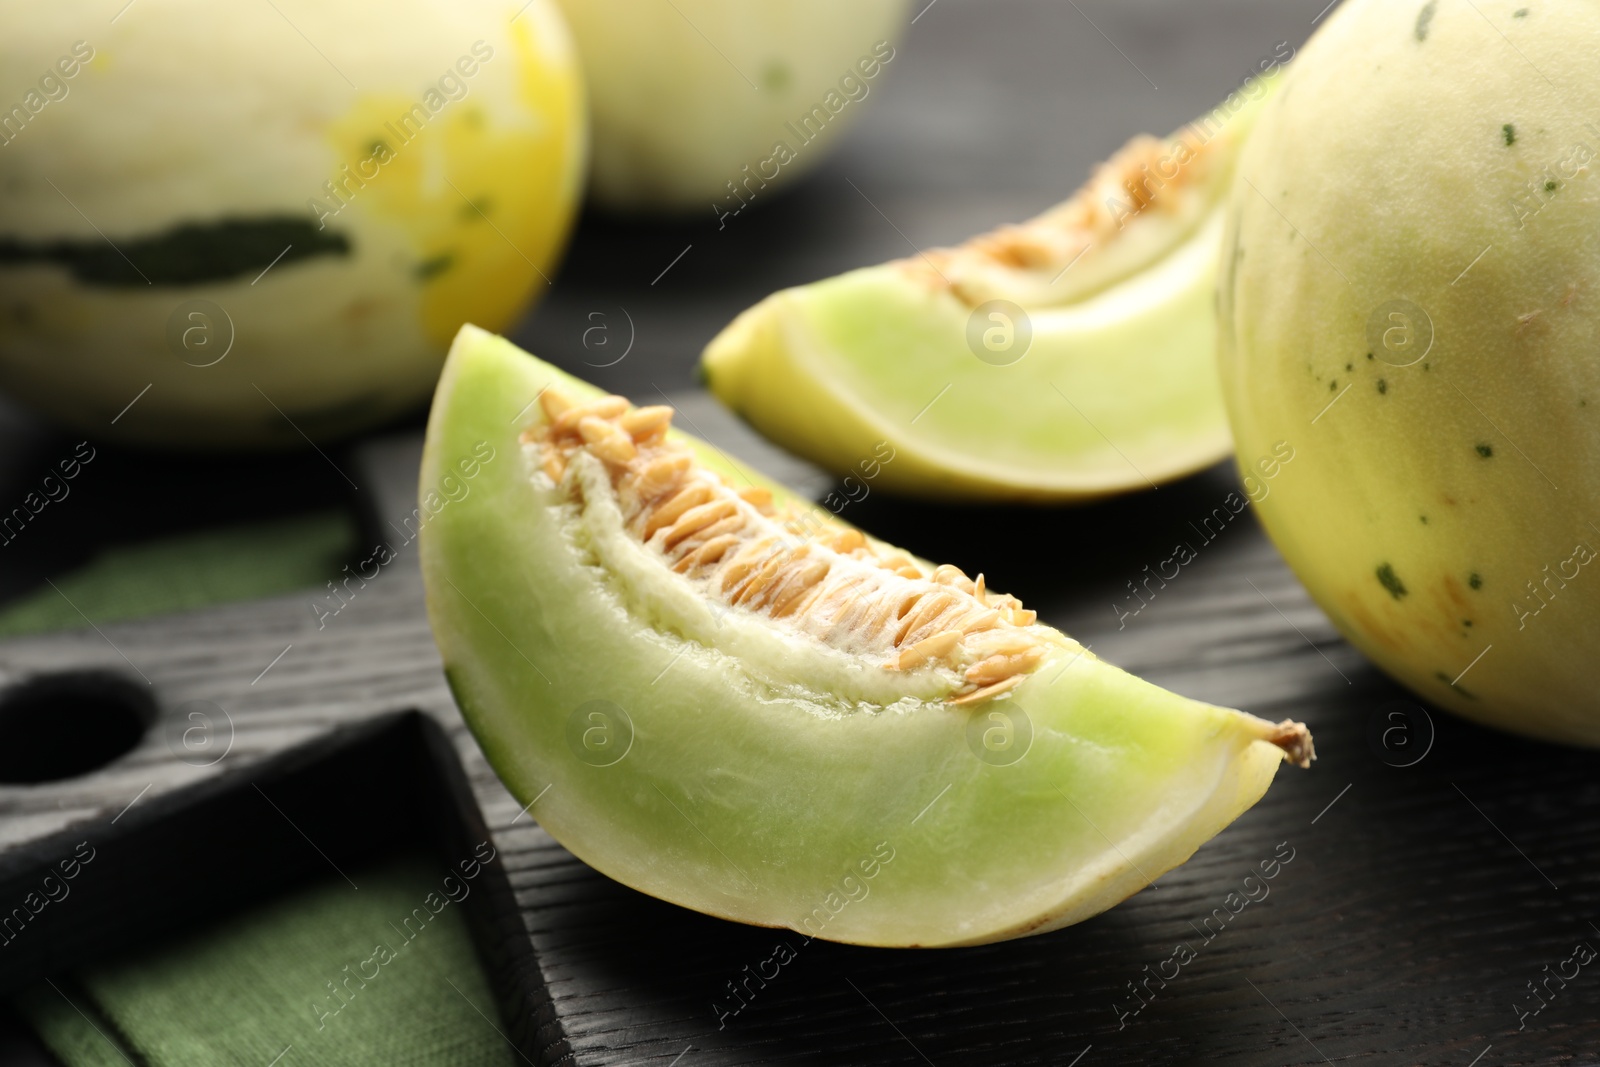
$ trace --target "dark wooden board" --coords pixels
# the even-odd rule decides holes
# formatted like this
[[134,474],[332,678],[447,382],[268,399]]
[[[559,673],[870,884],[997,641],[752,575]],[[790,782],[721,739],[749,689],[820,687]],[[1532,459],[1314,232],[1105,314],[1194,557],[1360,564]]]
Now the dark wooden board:
[[451,742],[433,719],[414,710],[361,719],[266,758],[224,766],[220,749],[215,772],[180,788],[153,788],[133,804],[97,819],[83,820],[0,853],[0,900],[24,902],[27,911],[4,913],[0,992],[9,993],[46,977],[226,923],[239,911],[314,880],[342,879],[358,890],[349,872],[361,873],[363,864],[404,853],[432,866],[454,886],[515,1040],[527,1048],[539,1047],[538,1029],[554,1020],[504,867],[491,850],[491,837]]
[[[1370,736],[1387,709],[1416,707],[1336,638],[1246,514],[1121,630],[1110,604],[1119,585],[1230,492],[1231,476],[1222,469],[1156,493],[1064,513],[915,507],[868,498],[850,518],[954,559],[1060,560],[1031,583],[1046,618],[1070,626],[1098,652],[1180,692],[1312,723],[1322,756],[1311,773],[1284,772],[1266,800],[1184,866],[1110,914],[1057,934],[984,948],[931,952],[866,951],[725,923],[649,899],[594,874],[552,842],[501,788],[456,717],[428,634],[411,547],[320,630],[306,595],[0,644],[3,679],[89,668],[149,679],[162,719],[135,751],[86,778],[0,790],[0,830],[10,851],[226,772],[235,773],[332,729],[413,705],[436,719],[453,739],[502,856],[558,1020],[536,1050],[545,1063],[597,1064],[907,1063],[1064,1064],[1088,1048],[1084,1062],[1289,1064],[1342,1060],[1464,1065],[1493,1044],[1482,1064],[1596,1062],[1600,1022],[1586,971],[1520,1034],[1513,1004],[1532,1005],[1524,985],[1569,956],[1576,941],[1598,943],[1600,828],[1596,756],[1511,739],[1432,712],[1433,745],[1419,763]],[[409,514],[416,439],[370,445],[350,468],[386,520]],[[194,701],[213,701],[231,721],[231,748],[211,767],[191,767],[172,731]],[[1294,853],[1261,901],[1246,907],[1207,943],[1195,929],[1284,841]],[[725,985],[765,962],[782,939],[799,955],[720,1028],[716,1005],[731,1006]],[[1123,1028],[1132,983],[1168,959],[1181,941],[1198,956]],[[685,408],[725,447],[775,460],[705,402],[684,397]],[[867,834],[884,828],[855,812]]]
[[[1283,772],[1266,799],[1187,864],[1119,908],[1078,927],[1022,942],[942,952],[867,951],[722,923],[644,897],[591,872],[554,843],[500,786],[462,725],[445,688],[424,615],[413,545],[321,629],[308,594],[0,643],[0,689],[43,674],[108,670],[151,695],[157,721],[133,751],[89,775],[0,789],[0,867],[58,833],[100,825],[227,774],[253,774],[289,749],[415,707],[445,730],[500,851],[538,969],[508,981],[525,995],[518,1032],[531,1062],[583,1065],[884,1064],[1433,1064],[1600,1064],[1600,972],[1588,966],[1535,1017],[1527,984],[1560,965],[1580,940],[1600,948],[1600,757],[1509,738],[1416,705],[1339,640],[1245,512],[1124,626],[1112,606],[1236,487],[1221,468],[1154,493],[1067,511],[945,508],[868,497],[845,517],[924,555],[981,570],[1110,660],[1191,696],[1310,722],[1322,756],[1311,773]],[[936,243],[1048,206],[1135,129],[1172,129],[1223,93],[1284,40],[1299,45],[1324,4],[1284,0],[1077,0],[940,0],[922,13],[856,132],[807,183],[717,230],[714,217],[646,227],[586,216],[562,276],[517,337],[539,353],[643,401],[667,391],[707,437],[814,492],[826,483],[759,444],[702,396],[684,393],[697,349],[738,309],[771,289]],[[359,489],[315,455],[283,463],[182,460],[112,449],[103,482],[85,482],[0,557],[0,591],[24,590],[100,546],[216,519],[312,508],[352,496],[367,512],[367,540],[399,541],[392,525],[412,508],[416,436],[402,434],[331,454]],[[8,450],[0,490],[17,498],[63,440],[12,414],[0,426]],[[1263,900],[1245,907],[1209,944],[1197,928],[1283,843],[1295,851]],[[720,1027],[717,1006],[784,938],[799,954]],[[211,702],[222,759],[207,767],[180,743],[195,701]],[[619,309],[632,318],[634,347],[623,361],[582,344],[599,311],[619,342]],[[1181,942],[1196,954],[1136,1015],[1130,984],[1161,968]],[[1381,740],[1395,710],[1409,716],[1411,750]],[[7,984],[29,976],[0,949]]]

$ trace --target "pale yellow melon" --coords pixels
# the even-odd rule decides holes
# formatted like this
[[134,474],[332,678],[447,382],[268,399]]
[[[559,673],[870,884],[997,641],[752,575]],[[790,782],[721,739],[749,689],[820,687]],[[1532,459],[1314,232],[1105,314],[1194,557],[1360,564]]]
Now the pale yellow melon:
[[1221,293],[1223,378],[1239,455],[1247,463],[1286,441],[1297,457],[1257,508],[1269,533],[1335,625],[1382,668],[1432,702],[1488,723],[1562,742],[1600,745],[1600,507],[1600,263],[1599,86],[1592,72],[1600,47],[1600,6],[1575,0],[1449,2],[1348,0],[1304,50],[1247,147],[1235,189]]
[[907,20],[908,0],[588,0],[559,0],[573,28],[583,58],[593,110],[593,195],[600,204],[624,211],[734,213],[820,162],[843,129],[853,123],[897,63],[895,43]]
[[348,433],[420,402],[432,388],[451,337],[464,319],[508,326],[546,285],[571,224],[585,159],[584,104],[575,55],[561,17],[548,0],[420,0],[220,5],[194,0],[141,0],[111,19],[85,19],[73,5],[38,5],[0,40],[0,189],[0,388],[92,435],[185,445],[268,445]]

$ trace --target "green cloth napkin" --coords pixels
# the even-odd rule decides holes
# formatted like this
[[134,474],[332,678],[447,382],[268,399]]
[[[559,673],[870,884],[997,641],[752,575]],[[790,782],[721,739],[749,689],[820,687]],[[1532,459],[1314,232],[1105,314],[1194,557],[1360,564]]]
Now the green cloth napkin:
[[[238,1064],[254,1067],[514,1064],[517,1057],[499,1032],[494,999],[475,956],[459,905],[442,893],[442,867],[410,856],[351,874],[358,890],[332,873],[327,880],[242,914],[207,916],[210,924],[158,949],[99,963],[35,986],[16,998],[15,1007],[67,1067],[209,1067]],[[343,513],[329,512],[243,527],[232,527],[108,550],[78,571],[54,579],[56,584],[0,609],[0,634],[18,634],[107,622],[319,587],[337,573],[355,549],[356,525]]]
[[245,526],[230,527],[108,549],[79,570],[53,579],[60,592],[47,586],[0,609],[0,637],[85,626],[84,615],[96,624],[192,609],[228,601],[265,597],[306,588],[317,588],[341,576],[340,568],[352,558],[357,534],[354,522],[342,512],[323,513]]
[[214,1067],[218,1065],[456,1067],[515,1063],[515,1054],[497,1028],[494,998],[479,968],[460,908],[442,892],[443,869],[418,858],[407,858],[351,874],[358,890],[338,876],[245,913],[218,919],[206,929],[154,951],[88,967],[69,980],[56,979],[23,993],[15,1005],[53,1052],[69,1067]]

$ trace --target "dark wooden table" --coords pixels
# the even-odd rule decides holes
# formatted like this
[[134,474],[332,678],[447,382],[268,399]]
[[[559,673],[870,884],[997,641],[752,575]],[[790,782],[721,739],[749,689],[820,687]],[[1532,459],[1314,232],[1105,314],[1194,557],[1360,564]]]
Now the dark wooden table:
[[[166,796],[260,772],[287,751],[399,710],[418,709],[445,729],[498,846],[527,938],[502,929],[501,946],[531,945],[536,956],[506,992],[507,1029],[531,1062],[586,1065],[883,1064],[1439,1064],[1600,1064],[1600,969],[1532,993],[1583,941],[1600,949],[1600,757],[1495,734],[1418,705],[1340,641],[1247,515],[1238,518],[1140,614],[1120,623],[1112,603],[1237,484],[1226,466],[1154,492],[1069,511],[949,508],[868,497],[848,517],[924,555],[984,572],[1110,660],[1187,695],[1312,724],[1321,758],[1309,774],[1285,770],[1265,800],[1186,864],[1108,915],[1048,936],[973,949],[905,953],[810,943],[721,1028],[714,1004],[785,935],[723,923],[647,898],[593,873],[555,844],[499,785],[463,728],[439,674],[410,550],[322,630],[304,595],[0,643],[0,687],[101,669],[151,693],[156,721],[133,751],[92,773],[34,785],[0,786],[0,889],[24,873],[53,834],[92,834],[113,852]],[[1323,5],[1317,0],[1077,0],[938,0],[923,12],[843,150],[802,185],[718,229],[711,212],[681,224],[645,226],[586,216],[555,288],[515,336],[531,349],[611,388],[645,399],[663,389],[718,443],[813,491],[827,481],[766,447],[691,387],[698,348],[735,312],[772,289],[945,241],[1047,207],[1134,130],[1167,131],[1221,96],[1282,41],[1300,44]],[[342,505],[359,509],[371,539],[409,509],[417,440],[414,420],[332,454],[360,486],[355,493],[317,456],[244,461],[151,456],[110,447],[69,501],[49,510],[0,556],[0,596],[26,591],[106,545],[214,523]],[[65,439],[12,411],[0,420],[0,493],[18,498]],[[231,748],[209,767],[179,758],[171,731],[195,700],[225,711]],[[1258,862],[1293,849],[1267,898],[1244,909],[1209,941],[1199,929]],[[0,988],[78,959],[63,943],[0,958]],[[598,311],[616,334],[631,317],[635,343],[621,363],[582,342]],[[1195,957],[1152,996],[1131,991],[1183,943]],[[311,825],[334,861],[358,846]],[[54,709],[69,725],[88,708],[80,699]],[[210,878],[202,865],[171,876]]]

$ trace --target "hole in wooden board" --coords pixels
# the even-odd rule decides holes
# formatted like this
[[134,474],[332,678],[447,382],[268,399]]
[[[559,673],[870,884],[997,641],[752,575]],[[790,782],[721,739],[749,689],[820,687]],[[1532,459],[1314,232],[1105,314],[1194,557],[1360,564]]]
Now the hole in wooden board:
[[136,747],[156,717],[156,705],[148,688],[111,672],[78,671],[34,676],[0,691],[0,783],[21,784],[45,782],[80,776],[104,766]]

